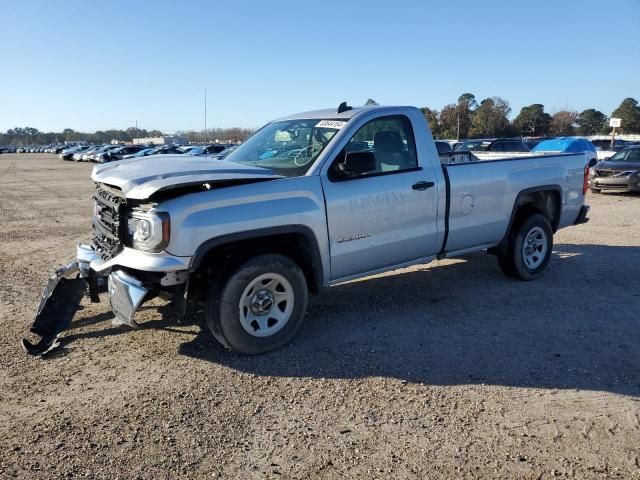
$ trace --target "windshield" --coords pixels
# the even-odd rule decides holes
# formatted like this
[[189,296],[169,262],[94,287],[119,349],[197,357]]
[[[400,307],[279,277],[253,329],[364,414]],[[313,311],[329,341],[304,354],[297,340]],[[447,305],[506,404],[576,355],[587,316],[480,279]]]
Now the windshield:
[[617,153],[607,160],[609,161],[621,161],[640,162],[640,149],[629,148],[631,149],[623,150]]
[[194,148],[185,149],[185,153],[189,154],[190,155],[202,155],[200,154],[204,153],[204,148],[200,147],[192,147]]
[[291,177],[304,175],[311,167],[320,154],[338,130],[347,123],[343,120],[298,119],[272,122],[261,129],[230,153],[223,161],[226,161],[268,168],[278,174]]

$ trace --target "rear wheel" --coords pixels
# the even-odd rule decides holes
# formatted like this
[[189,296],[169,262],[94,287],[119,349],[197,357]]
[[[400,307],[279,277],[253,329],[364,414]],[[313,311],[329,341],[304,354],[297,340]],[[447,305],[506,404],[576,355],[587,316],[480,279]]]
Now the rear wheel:
[[286,256],[275,254],[267,254],[252,258],[235,270],[222,285],[214,284],[210,287],[207,300],[207,324],[215,338],[228,349],[245,354],[257,354],[276,349],[288,343],[297,331],[303,320],[307,305],[308,291],[304,274],[298,265]]
[[547,218],[541,214],[533,214],[515,226],[509,237],[506,253],[498,256],[499,265],[504,274],[510,277],[527,281],[540,277],[544,272],[550,259],[553,243],[553,231]]

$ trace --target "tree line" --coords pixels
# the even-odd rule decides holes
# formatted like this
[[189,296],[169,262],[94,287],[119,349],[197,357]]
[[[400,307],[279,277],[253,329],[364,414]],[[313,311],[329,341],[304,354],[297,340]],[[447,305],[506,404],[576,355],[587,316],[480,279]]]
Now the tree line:
[[249,137],[255,130],[250,128],[233,127],[231,128],[212,128],[206,130],[206,136],[204,130],[198,131],[192,130],[184,131],[180,131],[175,134],[178,136],[185,137],[192,143],[199,143],[212,142],[216,141],[220,143],[238,143]]
[[[60,132],[42,132],[35,128],[29,127],[17,127],[0,134],[0,146],[40,145],[59,144],[66,142],[86,142],[94,144],[106,144],[114,140],[121,142],[130,142],[135,138],[159,137],[165,135],[160,130],[153,130],[139,129],[132,127],[122,130],[113,129],[88,133],[80,132],[67,128]],[[185,137],[192,142],[201,142],[218,140],[223,143],[236,142],[244,140],[255,130],[251,129],[235,127],[233,128],[217,128],[207,129],[207,135],[204,131],[194,131],[176,132],[177,136]]]
[[[434,136],[438,138],[486,138],[512,136],[520,136],[534,137],[609,134],[611,129],[608,122],[609,118],[604,113],[592,108],[579,112],[568,110],[562,110],[551,115],[545,112],[543,104],[534,104],[523,107],[513,121],[509,120],[510,109],[509,102],[497,96],[486,98],[479,103],[472,93],[463,93],[456,102],[445,106],[439,111],[425,106],[421,109],[429,123]],[[636,99],[627,97],[612,113],[611,117],[622,119],[621,133],[635,134],[640,133],[640,108]],[[376,104],[375,100],[369,99],[364,105]]]
[[5,133],[0,133],[0,145],[36,145],[59,144],[66,142],[77,142],[82,141],[90,143],[101,144],[108,143],[112,140],[116,140],[120,142],[131,142],[133,138],[140,137],[157,136],[161,136],[162,132],[155,130],[138,129],[131,127],[125,130],[119,130],[113,129],[91,133],[79,132],[69,128],[64,129],[62,132],[42,132],[35,128],[29,127],[8,129]]
[[[424,107],[421,110],[428,121],[435,138],[486,138],[523,135],[529,137],[606,134],[611,132],[608,123],[609,117],[602,112],[592,108],[579,112],[568,110],[562,110],[551,115],[544,111],[544,104],[534,104],[523,107],[513,121],[508,120],[511,110],[509,102],[497,96],[485,98],[479,104],[474,94],[464,93],[458,98],[457,102],[446,105],[440,110]],[[161,131],[141,129],[130,127],[125,130],[109,130],[84,133],[67,128],[60,132],[41,132],[31,127],[17,127],[0,134],[0,145],[43,145],[82,141],[98,144],[108,143],[114,140],[121,142],[131,142],[133,138],[156,137],[164,135]],[[234,127],[232,128],[215,128],[198,131],[193,130],[177,132],[177,135],[186,137],[190,142],[218,141],[224,143],[244,141],[255,129]],[[622,119],[621,133],[640,134],[640,106],[635,98],[625,98],[612,113],[611,117]],[[378,105],[374,99],[368,99],[364,105]]]

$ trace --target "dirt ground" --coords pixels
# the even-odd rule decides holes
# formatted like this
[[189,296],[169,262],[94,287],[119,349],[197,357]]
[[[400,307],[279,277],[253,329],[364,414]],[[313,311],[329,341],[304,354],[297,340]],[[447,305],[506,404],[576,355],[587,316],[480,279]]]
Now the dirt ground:
[[91,165],[62,161],[52,155],[0,155],[0,478],[330,478],[640,478],[640,195],[588,195],[592,210],[590,223],[559,232],[548,272],[541,280],[525,284],[502,276],[493,257],[481,254],[403,270],[344,285],[311,298],[305,324],[292,344],[273,353],[249,358],[226,353],[201,326],[202,318],[197,312],[177,325],[158,299],[137,314],[142,328],[133,332],[112,327],[108,301],[84,306],[64,339],[64,348],[44,360],[27,357],[17,345],[32,321],[40,291],[53,268],[71,259],[77,242],[89,239],[92,204]]

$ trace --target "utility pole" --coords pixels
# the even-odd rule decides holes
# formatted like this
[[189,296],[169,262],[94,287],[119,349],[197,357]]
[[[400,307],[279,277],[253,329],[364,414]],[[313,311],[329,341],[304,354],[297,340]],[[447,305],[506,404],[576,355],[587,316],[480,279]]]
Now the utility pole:
[[138,123],[137,119],[135,122],[136,134],[136,138],[139,138]]
[[456,140],[458,140],[459,142],[460,136],[460,114],[458,111],[457,116],[457,135]]
[[615,143],[616,129],[616,128],[614,125],[612,132],[610,144],[610,147],[613,147]]
[[621,126],[621,119],[619,118],[610,118],[609,122],[609,126],[612,127],[612,131],[611,138],[610,146],[613,147],[615,143],[616,128],[622,127]]
[[207,91],[205,87],[204,92],[204,123],[205,143],[209,142],[208,141],[207,128]]

